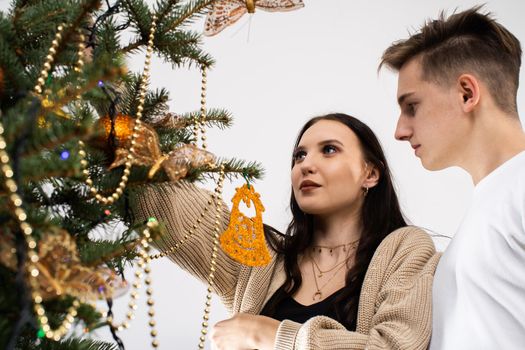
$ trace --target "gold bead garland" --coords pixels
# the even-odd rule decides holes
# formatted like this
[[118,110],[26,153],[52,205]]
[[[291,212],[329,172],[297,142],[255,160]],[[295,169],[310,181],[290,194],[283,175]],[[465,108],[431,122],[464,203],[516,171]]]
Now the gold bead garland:
[[[79,42],[77,48],[78,46],[78,50],[77,54],[78,56],[76,66],[75,65],[74,70],[79,76],[82,72],[84,64],[85,39],[85,35],[82,33],[81,29],[78,29],[78,38]],[[81,88],[80,84],[80,80],[75,88],[79,92]],[[76,98],[79,99],[81,98],[80,94],[77,94]]]
[[14,213],[20,228],[24,235],[25,240],[28,247],[28,260],[25,267],[29,276],[29,283],[32,291],[33,307],[35,313],[42,330],[47,338],[57,341],[61,339],[70,329],[76,315],[80,302],[75,299],[71,307],[69,308],[65,318],[60,326],[55,330],[51,330],[45,309],[42,305],[43,298],[39,291],[38,283],[36,277],[40,274],[36,264],[39,262],[39,257],[36,251],[37,244],[32,236],[33,228],[27,221],[27,214],[22,205],[23,203],[21,198],[17,193],[18,186],[12,178],[14,174],[10,165],[10,161],[9,156],[6,150],[7,145],[3,136],[4,132],[3,124],[0,121],[0,155],[1,169],[5,180],[4,184],[9,193],[9,198],[14,209]]
[[202,145],[202,149],[206,150],[207,146],[206,141],[206,131],[205,127],[206,117],[206,102],[207,80],[207,74],[206,67],[202,65],[201,70],[201,95],[200,106],[201,104],[200,113],[200,117],[195,117],[194,121],[193,130],[193,135],[194,141],[191,143],[196,146],[199,138],[199,132],[200,130]]
[[[26,222],[28,216],[22,206],[22,200],[16,192],[18,188],[16,184],[12,179],[13,172],[9,164],[9,156],[5,150],[6,144],[3,137],[4,129],[0,122],[0,159],[6,187],[10,193],[9,197],[15,214],[28,246],[28,261],[26,268],[29,274],[35,313],[46,337],[58,341],[69,331],[76,315],[81,302],[75,299],[64,320],[57,330],[51,330],[48,317],[42,304],[42,297],[39,292],[36,277],[40,274],[36,264],[40,260],[35,251],[37,245],[32,236],[33,229],[30,224]],[[93,186],[93,182],[89,175],[84,142],[79,141],[79,153],[83,173],[86,177],[85,183],[97,201],[105,205],[113,203],[120,198],[127,184],[133,159],[134,147],[141,125],[141,120],[149,76],[154,35],[156,27],[156,18],[154,15],[147,50],[145,65],[139,92],[139,101],[135,124],[131,138],[131,145],[125,166],[124,173],[115,192],[105,198]],[[202,327],[199,348],[204,348],[205,337],[207,331],[211,302],[211,295],[214,284],[214,275],[216,263],[222,203],[221,195],[224,178],[224,165],[221,165],[218,183],[213,196],[216,205],[215,226],[212,249],[210,271]],[[154,319],[155,315],[149,262],[157,256],[149,256],[149,241],[151,237],[149,229],[157,225],[157,222],[148,222],[148,226],[143,232],[139,254],[138,267],[144,272],[150,320],[152,343],[153,348],[158,347],[156,324]],[[42,71],[34,88],[35,94],[41,94],[60,43],[65,25],[60,25],[50,48]],[[202,148],[206,149],[205,123],[206,119],[206,68],[202,66],[201,109],[200,120],[196,119],[194,127],[194,135],[197,142],[199,129],[201,134]],[[80,75],[84,65],[85,36],[79,31],[78,58],[74,71]],[[136,308],[137,291],[140,287],[139,279],[143,276],[138,268],[135,274],[137,278],[130,304],[130,311],[127,316],[130,321],[133,317],[133,312]],[[206,206],[197,221],[185,236],[170,251],[174,250],[184,243],[194,232],[209,209]],[[119,330],[130,327],[126,320],[122,325],[116,325],[108,318],[112,326]],[[75,87],[78,92],[81,88],[80,81]],[[165,257],[168,251],[157,255]]]
[[148,227],[143,233],[143,238],[141,242],[142,248],[141,257],[144,262],[143,270],[145,274],[144,282],[146,286],[147,301],[147,305],[149,306],[148,314],[150,318],[149,323],[148,323],[151,329],[150,334],[152,340],[151,344],[153,348],[157,348],[159,344],[156,338],[157,336],[157,332],[155,328],[156,323],[154,318],[155,314],[154,305],[154,301],[152,297],[153,291],[151,287],[150,267],[149,264],[151,260],[148,255],[150,249],[149,242],[151,240],[151,236],[149,232],[149,228],[155,227],[159,226],[158,225],[157,221],[148,221]]
[[[9,156],[5,150],[6,144],[3,137],[4,129],[0,122],[0,159],[6,187],[11,193],[10,198],[15,214],[28,246],[28,261],[26,268],[29,274],[35,313],[46,337],[55,340],[60,340],[69,330],[80,305],[80,300],[74,300],[62,324],[55,330],[51,330],[48,318],[42,304],[42,297],[38,291],[39,286],[36,281],[39,271],[36,264],[40,260],[35,251],[37,242],[32,238],[32,226],[26,222],[28,216],[22,207],[22,199],[18,196],[16,183],[12,180],[13,172],[9,164]],[[115,192],[105,198],[93,186],[93,182],[89,175],[84,142],[79,141],[79,153],[83,173],[86,177],[85,182],[90,192],[97,201],[105,205],[113,203],[120,198],[127,184],[134,155],[134,146],[142,123],[141,120],[149,77],[154,36],[156,27],[156,19],[154,15],[150,31],[144,70],[139,92],[139,101],[135,123],[131,137],[129,153],[125,165],[124,173]],[[148,313],[150,317],[149,324],[151,328],[152,346],[158,348],[157,334],[154,317],[155,313],[153,305],[149,262],[153,259],[164,256],[178,248],[188,240],[193,234],[209,209],[206,206],[197,221],[184,237],[173,247],[166,251],[149,257],[149,242],[152,238],[148,230],[158,224],[149,221],[148,226],[144,231],[139,252],[138,267],[144,272],[148,298],[147,303],[149,307]],[[217,255],[222,203],[221,195],[224,178],[224,165],[221,165],[219,178],[215,193],[212,197],[216,205],[215,226],[212,249],[210,271],[208,278],[208,285],[199,348],[204,348],[205,336],[207,332],[211,303],[211,299]],[[65,25],[60,25],[46,57],[44,68],[41,72],[34,90],[35,94],[41,94],[60,43]],[[200,118],[195,119],[194,130],[195,144],[200,130],[201,135],[202,148],[206,149],[205,123],[206,119],[206,68],[202,66],[201,109]],[[136,308],[137,291],[140,287],[139,279],[143,276],[138,268],[135,274],[138,280],[133,284],[134,289],[127,318],[131,320],[134,316],[133,312]],[[79,32],[78,59],[74,69],[79,75],[82,71],[84,62],[84,35]],[[118,331],[129,327],[129,322],[125,321],[120,325],[112,324],[113,320],[107,319]],[[80,83],[75,88],[80,91]],[[212,201],[207,202],[211,205]]]
[[45,84],[45,81],[49,74],[50,69],[53,62],[56,54],[56,50],[59,46],[62,39],[62,33],[66,25],[62,24],[57,27],[57,31],[54,39],[51,46],[48,51],[48,55],[46,56],[46,60],[44,64],[44,67],[41,72],[34,89],[35,94],[40,95],[43,91],[42,89]]
[[[206,131],[205,126],[207,109],[206,104],[207,78],[207,70],[205,66],[201,66],[201,73],[202,77],[201,82],[201,98],[200,102],[201,106],[200,111],[200,117],[195,117],[193,125],[193,140],[192,144],[196,146],[199,138],[199,131],[201,135],[202,149],[206,150],[207,147],[206,142]],[[196,224],[193,225],[183,237],[174,245],[157,254],[150,256],[150,259],[156,259],[164,257],[180,248],[195,232],[193,231],[197,229],[206,213],[209,209],[205,207],[203,212],[201,212]],[[216,164],[209,164],[210,169],[216,168]],[[212,205],[213,195],[212,200],[208,201],[208,205]],[[224,170],[224,165],[221,165],[223,172]]]
[[[22,198],[16,193],[18,188],[16,184],[12,179],[13,173],[12,169],[9,164],[9,157],[5,149],[7,145],[3,136],[4,130],[2,123],[0,123],[0,160],[2,164],[1,169],[6,180],[5,185],[9,192],[11,193],[9,197],[14,208],[14,213],[19,223],[20,228],[24,234],[25,239],[28,247],[28,261],[25,266],[29,276],[29,283],[32,290],[33,307],[39,323],[44,334],[48,338],[57,341],[61,339],[70,329],[76,315],[80,302],[75,299],[72,305],[69,309],[63,322],[56,330],[51,330],[45,309],[42,305],[43,298],[38,290],[39,286],[36,278],[39,274],[38,266],[35,264],[39,262],[39,257],[36,251],[36,242],[32,236],[33,228],[27,221],[27,215],[22,206]],[[48,51],[44,65],[36,84],[34,88],[34,93],[38,95],[42,93],[45,80],[48,76],[58,48],[62,39],[62,33],[65,28],[65,24],[62,24],[57,27],[57,32]]]
[[[161,252],[157,254],[151,255],[148,257],[152,260],[165,257],[169,254],[174,252],[182,246],[186,241],[192,237],[196,230],[200,225],[202,223],[202,219],[206,214],[209,210],[208,206],[204,207],[204,211],[200,213],[199,217],[196,221],[183,237],[174,245],[169,247]],[[212,194],[210,200],[206,203],[211,206],[215,197],[215,194]],[[221,165],[220,169],[224,170],[224,165]],[[218,187],[217,187],[215,191],[216,192]],[[221,188],[222,191],[222,185]]]
[[222,208],[222,192],[224,177],[225,177],[224,164],[221,164],[219,178],[217,186],[215,190],[214,196],[216,208],[215,219],[215,226],[213,234],[213,240],[211,257],[210,268],[210,272],[208,276],[208,284],[203,319],[201,331],[201,335],[199,339],[198,348],[200,349],[204,349],[209,319],[214,282],[216,261],[219,242],[220,230],[221,232],[220,223]]
[[207,74],[206,67],[202,65],[201,72],[202,70],[201,91],[201,111],[200,126],[202,146],[202,147],[205,151],[207,147],[206,142],[206,134],[205,136],[206,131],[205,127],[206,117],[206,103],[207,81]]
[[153,14],[153,20],[151,25],[148,44],[146,52],[146,57],[145,64],[139,91],[139,103],[137,107],[137,112],[130,143],[131,146],[126,159],[124,171],[117,188],[114,192],[106,197],[100,194],[97,188],[93,187],[93,181],[90,176],[88,168],[88,163],[86,159],[85,144],[81,141],[79,141],[79,155],[81,159],[81,163],[83,174],[86,176],[85,183],[88,187],[90,192],[98,202],[104,205],[110,205],[119,199],[127,185],[129,179],[130,171],[134,157],[134,148],[142,123],[141,119],[144,106],[148,83],[150,76],[151,55],[152,56],[157,17]]
[[156,323],[154,319],[155,314],[154,305],[154,301],[152,297],[153,293],[151,286],[151,279],[150,274],[151,270],[149,264],[151,260],[148,254],[150,249],[149,241],[151,240],[151,235],[150,230],[158,227],[158,222],[153,219],[148,221],[147,226],[142,233],[142,236],[139,247],[139,256],[137,264],[138,267],[135,272],[135,276],[136,278],[133,284],[133,289],[131,293],[131,297],[132,299],[128,305],[129,310],[126,316],[127,320],[118,325],[113,322],[113,319],[110,315],[107,320],[111,327],[119,331],[121,331],[130,327],[129,323],[134,317],[134,312],[137,308],[136,300],[139,298],[138,291],[141,287],[140,280],[144,275],[144,282],[146,286],[147,301],[146,302],[149,307],[148,314],[150,318],[149,325],[151,329],[150,334],[152,341],[151,345],[155,348],[158,347],[157,334],[155,327]]

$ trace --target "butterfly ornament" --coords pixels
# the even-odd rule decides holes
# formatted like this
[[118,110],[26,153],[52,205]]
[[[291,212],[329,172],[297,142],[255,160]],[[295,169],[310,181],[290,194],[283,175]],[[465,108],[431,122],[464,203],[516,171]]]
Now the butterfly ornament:
[[256,8],[269,12],[282,12],[296,10],[305,6],[302,0],[223,0],[219,0],[214,2],[206,17],[204,33],[205,36],[212,36],[217,34],[227,27],[232,25],[240,19],[244,14],[248,13],[253,14]]

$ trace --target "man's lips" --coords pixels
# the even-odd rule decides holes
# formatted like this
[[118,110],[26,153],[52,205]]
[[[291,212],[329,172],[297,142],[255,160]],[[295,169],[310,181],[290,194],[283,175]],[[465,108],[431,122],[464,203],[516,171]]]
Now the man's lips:
[[413,144],[415,145],[411,145],[414,151],[414,153],[417,157],[418,155],[418,151],[421,145],[419,144]]

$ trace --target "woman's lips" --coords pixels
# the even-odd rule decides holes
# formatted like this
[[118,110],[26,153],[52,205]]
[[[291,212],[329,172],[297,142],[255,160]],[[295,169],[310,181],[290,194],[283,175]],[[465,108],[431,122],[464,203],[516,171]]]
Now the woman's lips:
[[306,180],[300,183],[300,190],[303,191],[309,191],[320,187],[322,186],[310,180]]

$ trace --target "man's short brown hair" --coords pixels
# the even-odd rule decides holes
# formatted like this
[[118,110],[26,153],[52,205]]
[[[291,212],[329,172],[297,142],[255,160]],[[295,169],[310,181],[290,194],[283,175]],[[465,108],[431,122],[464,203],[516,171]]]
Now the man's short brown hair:
[[453,14],[446,19],[443,11],[437,20],[427,21],[420,31],[407,39],[398,41],[385,50],[379,68],[385,65],[395,70],[399,71],[404,64],[416,57],[421,58],[421,64],[423,75],[422,79],[440,84],[450,84],[460,75],[464,73],[476,74],[486,85],[495,102],[502,111],[513,114],[517,114],[517,106],[516,102],[522,51],[519,40],[503,26],[495,21],[490,13],[480,13],[481,5],[462,12]]

